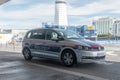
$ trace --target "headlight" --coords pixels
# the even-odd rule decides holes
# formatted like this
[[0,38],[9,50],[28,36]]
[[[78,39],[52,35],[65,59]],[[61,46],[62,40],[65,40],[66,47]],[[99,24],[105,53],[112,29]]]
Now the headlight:
[[83,50],[83,46],[78,46],[78,49]]
[[86,50],[86,51],[90,50],[90,48],[86,46],[78,46],[78,49],[81,50]]

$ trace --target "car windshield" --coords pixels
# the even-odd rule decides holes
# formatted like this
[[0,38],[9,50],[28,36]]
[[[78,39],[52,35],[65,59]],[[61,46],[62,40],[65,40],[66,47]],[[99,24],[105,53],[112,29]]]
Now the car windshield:
[[76,33],[72,31],[66,31],[68,30],[64,31],[59,31],[61,35],[68,39],[85,39],[83,37]]

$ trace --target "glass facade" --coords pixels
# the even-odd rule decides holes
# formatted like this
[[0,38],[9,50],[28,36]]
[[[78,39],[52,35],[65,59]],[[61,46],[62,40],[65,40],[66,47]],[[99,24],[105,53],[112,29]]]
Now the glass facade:
[[120,37],[120,20],[118,20],[114,22],[113,27],[113,35],[119,37]]

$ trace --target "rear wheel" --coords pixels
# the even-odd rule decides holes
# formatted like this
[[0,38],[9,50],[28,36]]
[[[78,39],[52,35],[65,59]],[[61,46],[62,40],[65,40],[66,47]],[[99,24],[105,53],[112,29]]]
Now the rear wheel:
[[23,51],[23,55],[26,61],[27,60],[31,60],[32,58],[30,50],[28,48],[24,48]]
[[61,57],[62,61],[65,66],[69,67],[73,66],[76,62],[76,58],[74,53],[72,51],[66,50],[68,51],[64,51]]

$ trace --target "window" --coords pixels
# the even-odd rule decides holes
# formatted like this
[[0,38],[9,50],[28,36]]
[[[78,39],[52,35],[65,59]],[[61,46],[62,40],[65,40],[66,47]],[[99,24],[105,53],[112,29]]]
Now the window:
[[45,37],[44,30],[34,30],[31,35],[30,38],[33,39],[45,39]]
[[[64,37],[68,38],[69,39],[83,39],[83,37],[74,32],[70,31],[59,31],[61,35],[64,35]],[[63,34],[61,34],[61,33],[62,33]]]
[[58,34],[56,32],[52,31],[47,31],[46,34],[46,40],[51,40],[53,38],[58,38]]
[[26,37],[28,40],[30,38],[32,33],[30,32],[29,31]]
[[51,39],[54,38],[58,38],[58,34],[54,32],[52,32],[51,35]]

